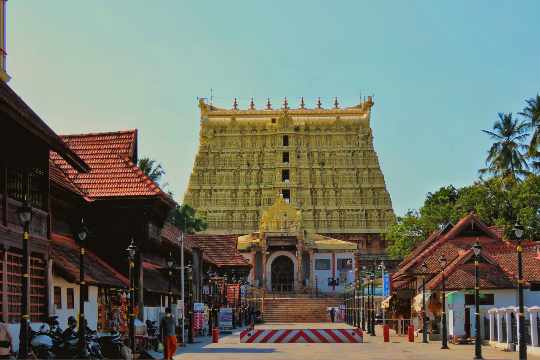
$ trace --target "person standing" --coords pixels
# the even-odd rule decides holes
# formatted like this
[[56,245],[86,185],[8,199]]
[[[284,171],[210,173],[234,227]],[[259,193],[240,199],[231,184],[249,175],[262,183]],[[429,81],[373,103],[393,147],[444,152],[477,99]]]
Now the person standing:
[[172,360],[173,356],[175,355],[177,346],[176,335],[176,324],[174,319],[171,313],[170,307],[167,307],[165,316],[162,319],[160,325],[160,336],[164,345],[164,360]]
[[330,314],[331,322],[334,323],[335,321],[335,308],[333,307],[332,306],[330,310]]

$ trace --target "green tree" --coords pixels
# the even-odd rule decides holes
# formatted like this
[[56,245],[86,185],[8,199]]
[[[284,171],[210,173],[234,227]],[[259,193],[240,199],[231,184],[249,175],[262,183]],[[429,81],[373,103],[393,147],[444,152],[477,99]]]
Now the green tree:
[[207,227],[207,223],[205,219],[197,215],[196,210],[187,204],[182,204],[184,205],[179,205],[174,208],[171,213],[169,219],[170,222],[187,234],[193,234],[197,232],[205,230]]
[[455,205],[459,196],[459,190],[452,185],[441,188],[435,192],[428,193],[423,205],[420,209],[420,212],[424,226],[426,231],[430,233],[436,229],[441,225],[451,222],[455,223],[459,219],[459,215],[456,214]]
[[517,179],[528,174],[529,167],[527,161],[526,153],[527,147],[524,143],[529,134],[527,131],[528,127],[528,123],[513,118],[511,113],[498,113],[499,119],[494,124],[492,130],[481,130],[485,133],[489,135],[494,142],[489,150],[486,161],[487,167],[480,170],[480,174],[484,174],[488,173],[497,176],[510,177]]
[[390,225],[385,235],[385,238],[388,242],[387,253],[394,258],[404,258],[418,243],[426,238],[428,234],[422,221],[421,216],[416,210],[409,210],[404,216],[398,217],[396,222],[394,224]]
[[154,160],[147,157],[139,158],[138,166],[144,174],[150,178],[154,182],[159,185],[161,178],[165,175],[165,171],[161,164]]
[[529,146],[529,150],[528,152],[531,159],[531,164],[533,168],[536,172],[540,171],[540,155],[539,151],[540,143],[540,96],[538,93],[535,97],[525,100],[526,104],[525,108],[519,114],[525,117],[528,124],[532,132],[532,134]]

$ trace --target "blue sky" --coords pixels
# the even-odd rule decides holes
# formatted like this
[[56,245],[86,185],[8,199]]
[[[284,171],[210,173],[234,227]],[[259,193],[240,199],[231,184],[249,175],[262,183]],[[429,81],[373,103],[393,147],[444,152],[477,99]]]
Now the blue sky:
[[540,1],[262,1],[100,0],[84,1],[62,0],[8,1],[8,70],[14,79],[9,83],[59,134],[139,128],[139,153],[160,160],[167,171],[166,181],[178,199],[183,196],[198,144],[199,120],[196,97],[208,95],[213,87],[216,104],[229,107],[236,96],[244,108],[252,95],[259,107],[270,96],[277,105],[285,95],[293,107],[303,95],[312,106],[319,95],[328,105],[335,95],[345,106],[357,103],[360,94],[375,94],[375,105],[372,117],[376,148],[397,214],[421,205],[426,193],[446,184],[465,185],[477,179],[477,171],[483,164],[490,141],[479,130],[491,127],[499,112],[519,112],[525,100],[540,91],[540,22]]

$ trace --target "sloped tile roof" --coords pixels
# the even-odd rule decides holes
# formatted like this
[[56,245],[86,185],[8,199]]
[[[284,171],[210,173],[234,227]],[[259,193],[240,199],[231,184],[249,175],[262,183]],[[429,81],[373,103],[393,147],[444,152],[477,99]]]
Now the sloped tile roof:
[[[497,265],[485,263],[479,263],[479,277],[481,289],[509,289],[514,287],[514,283],[502,269]],[[446,278],[446,287],[448,290],[467,289],[473,289],[475,285],[475,268],[474,263],[467,263],[461,265]]]
[[[79,246],[72,237],[52,233],[51,238],[51,253],[54,259],[54,265],[61,276],[72,282],[79,282],[79,275],[80,261],[79,263],[80,250]],[[128,286],[128,279],[124,276],[115,270],[93,252],[87,249],[85,257],[85,281],[92,285],[102,285],[119,288],[124,288]]]
[[[478,241],[482,247],[481,255],[485,261],[480,264],[480,271],[481,287],[486,288],[514,288],[517,277],[517,256],[514,244],[501,238],[499,228],[488,228],[474,215],[469,215],[459,221],[448,233],[429,242],[432,244],[426,247],[406,263],[398,272],[393,275],[393,288],[398,289],[397,284],[402,284],[418,275],[425,274],[429,279],[426,285],[429,288],[435,288],[441,285],[443,267],[442,269],[438,260],[442,255],[448,260],[444,272],[447,279],[447,288],[452,289],[474,288],[474,266],[471,262],[472,253],[471,246]],[[537,256],[535,244],[530,242],[524,242],[523,260],[524,270],[524,279],[529,282],[540,282],[540,260]],[[466,232],[472,222],[474,227],[482,230],[483,234],[476,235]],[[421,265],[424,261],[428,269],[424,274],[421,269]]]
[[186,238],[192,247],[199,246],[203,252],[203,256],[206,258],[212,263],[218,267],[250,267],[249,263],[238,251],[236,247],[236,241],[239,235],[187,235]]
[[[418,273],[420,266],[424,260],[428,266],[428,271],[431,273],[441,271],[438,260],[441,255],[445,255],[450,263],[457,255],[459,251],[467,250],[477,241],[483,246],[491,246],[495,244],[504,244],[503,240],[491,229],[486,226],[476,215],[471,213],[463,218],[446,233],[435,236],[423,247],[421,251],[415,252],[416,256],[400,266],[400,270],[393,276],[397,278],[408,273]],[[470,226],[480,229],[484,234],[476,236],[461,235]]]
[[62,140],[22,99],[18,95],[8,84],[0,80],[0,104],[5,104],[13,113],[12,119],[22,127],[35,136],[39,138],[52,150],[59,154],[59,157],[68,162],[72,167],[78,171],[88,171],[88,165],[74,152]]
[[[536,244],[532,243],[528,243],[523,246],[522,258],[523,260],[523,277],[526,282],[540,282],[540,259],[536,250]],[[489,252],[490,255],[501,267],[506,272],[516,278],[518,273],[517,266],[517,254],[514,246],[506,246],[502,248],[495,249]]]
[[59,166],[55,164],[52,160],[49,160],[49,178],[52,182],[68,191],[76,194],[80,196],[84,197],[85,195],[82,190],[78,188],[68,176],[63,172]]
[[91,170],[85,174],[79,174],[56,153],[51,152],[51,158],[77,187],[86,193],[89,198],[100,199],[120,197],[159,197],[172,204],[173,200],[166,194],[134,164],[136,150],[137,130],[124,131],[61,136],[64,142],[90,166]]
[[[168,275],[164,272],[163,267],[158,264],[148,261],[143,261],[143,285],[144,289],[148,291],[153,292],[164,294],[168,293],[169,286],[169,282]],[[171,285],[171,290],[173,294],[180,295],[180,293],[177,279],[173,279]]]

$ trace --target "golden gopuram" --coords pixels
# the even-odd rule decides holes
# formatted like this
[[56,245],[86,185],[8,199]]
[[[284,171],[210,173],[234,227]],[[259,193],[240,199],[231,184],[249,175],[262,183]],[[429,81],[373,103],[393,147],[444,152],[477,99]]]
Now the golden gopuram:
[[[298,270],[294,272],[295,289],[310,281],[305,275],[314,264],[306,263],[303,273],[298,250],[309,249],[317,252],[317,244],[324,244],[324,251],[331,251],[333,240],[336,252],[353,251],[357,248],[366,253],[383,253],[385,245],[381,235],[395,219],[391,201],[373,144],[373,137],[370,121],[371,108],[374,104],[371,96],[357,105],[349,107],[341,107],[336,97],[332,108],[323,108],[320,98],[313,108],[308,108],[302,97],[298,108],[290,108],[286,98],[278,108],[273,108],[269,99],[263,109],[257,109],[252,99],[247,109],[240,109],[235,98],[232,109],[219,108],[203,99],[199,100],[200,114],[200,143],[184,202],[194,207],[208,222],[207,235],[239,235],[238,250],[250,252],[258,279],[266,283],[265,273],[271,276],[272,270],[265,260],[272,250],[291,251],[293,260]],[[255,261],[257,251],[262,251],[263,259],[259,266]],[[260,238],[270,236],[277,245],[273,249],[271,242]],[[352,247],[343,244],[343,240],[355,243]],[[274,226],[268,224],[271,215]],[[272,215],[266,212],[272,207]]]

